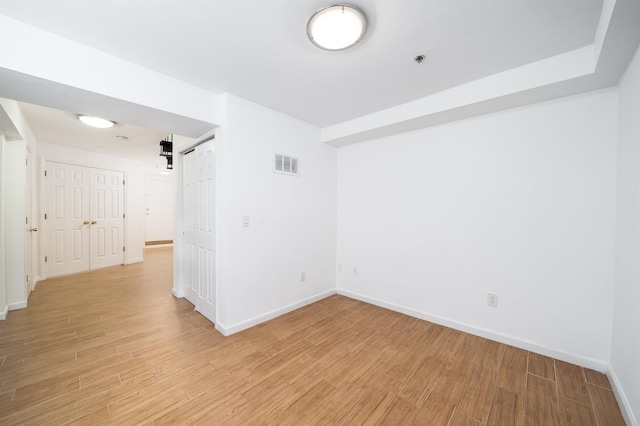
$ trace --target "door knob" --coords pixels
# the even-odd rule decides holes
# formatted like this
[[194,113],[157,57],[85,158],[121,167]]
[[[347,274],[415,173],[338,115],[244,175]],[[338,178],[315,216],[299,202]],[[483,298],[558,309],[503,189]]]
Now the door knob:
[[89,223],[89,221],[84,221],[83,223],[84,225],[88,225]]
[[93,225],[97,223],[96,221],[91,221],[92,226]]
[[36,228],[31,228],[30,227],[29,232],[36,232],[39,230]]

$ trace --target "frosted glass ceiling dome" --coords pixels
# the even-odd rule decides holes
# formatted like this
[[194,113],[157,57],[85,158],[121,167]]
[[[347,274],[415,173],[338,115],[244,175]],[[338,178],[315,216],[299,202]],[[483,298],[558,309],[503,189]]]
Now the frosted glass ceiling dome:
[[114,126],[115,122],[98,117],[79,114],[77,116],[78,120],[89,126],[97,128],[109,128]]
[[365,35],[367,28],[367,20],[363,12],[354,6],[343,4],[338,4],[325,7],[317,11],[309,20],[307,26],[307,33],[309,38],[313,44],[323,49],[335,51],[347,49],[357,44]]

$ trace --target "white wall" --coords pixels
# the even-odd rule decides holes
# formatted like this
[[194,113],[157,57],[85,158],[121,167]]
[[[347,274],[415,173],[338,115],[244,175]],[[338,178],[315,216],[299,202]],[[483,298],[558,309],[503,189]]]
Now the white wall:
[[5,147],[5,137],[4,132],[0,129],[0,320],[6,319],[8,311],[6,280],[5,257],[5,213],[4,188],[6,179],[5,178],[5,157],[4,153]]
[[640,359],[640,51],[639,49],[619,85],[618,124],[618,170],[616,240],[616,254],[612,344],[611,349],[611,361],[612,375],[624,394],[621,399],[627,410],[627,423],[637,425],[640,418],[640,369],[637,364]]
[[48,161],[54,161],[119,171],[123,171],[125,175],[125,210],[127,215],[125,222],[125,264],[143,261],[144,237],[144,208],[144,171],[147,165],[141,162],[120,157],[106,155],[79,150],[55,144],[38,141],[38,157]]
[[3,171],[8,179],[5,185],[6,219],[6,225],[4,235],[6,247],[11,247],[5,252],[6,268],[7,298],[9,310],[18,309],[26,307],[28,295],[27,291],[25,261],[25,235],[27,226],[25,222],[25,200],[26,168],[25,164],[26,152],[26,141],[8,141],[5,146],[5,153],[6,159]]
[[[0,106],[15,133],[10,141],[3,139],[3,162],[1,171],[3,183],[3,203],[2,212],[4,223],[1,236],[5,246],[3,259],[4,263],[4,289],[7,305],[9,310],[24,308],[27,304],[28,292],[26,276],[35,277],[38,269],[29,270],[25,262],[25,234],[27,227],[25,223],[26,212],[25,205],[26,164],[25,163],[27,146],[34,154],[36,141],[30,128],[16,101],[0,98]],[[32,218],[31,226],[38,227],[37,218]],[[32,193],[32,205],[37,202],[37,197]],[[4,308],[0,305],[0,317]],[[12,250],[5,250],[8,246]]]
[[[218,230],[218,298],[217,327],[224,333],[234,332],[258,323],[284,312],[335,292],[336,180],[336,149],[320,143],[320,132],[318,128],[285,115],[231,95],[226,95],[227,118],[216,138]],[[276,152],[300,158],[300,177],[295,177],[273,173],[273,157]],[[250,216],[250,227],[242,228],[243,216]],[[300,274],[304,270],[307,274],[306,282],[300,283]]]
[[[608,362],[611,328],[615,202],[615,165],[616,91],[605,90],[497,113],[342,148],[338,152],[338,262],[343,268],[338,277],[338,291],[435,321],[574,362],[605,370]],[[498,309],[485,305],[488,292],[499,294]]]

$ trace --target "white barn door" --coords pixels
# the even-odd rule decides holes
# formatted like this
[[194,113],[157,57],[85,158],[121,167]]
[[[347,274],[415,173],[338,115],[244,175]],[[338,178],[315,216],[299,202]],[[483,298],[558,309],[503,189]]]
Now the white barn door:
[[215,322],[216,305],[215,296],[216,285],[215,274],[215,169],[214,142],[209,141],[198,146],[191,152],[184,155],[183,160],[183,191],[185,252],[185,297],[195,305],[196,309],[211,321]]
[[124,263],[123,243],[124,237],[124,200],[123,173],[49,161],[46,166],[45,188],[46,192],[45,213],[46,237],[45,268],[49,277],[85,271]]

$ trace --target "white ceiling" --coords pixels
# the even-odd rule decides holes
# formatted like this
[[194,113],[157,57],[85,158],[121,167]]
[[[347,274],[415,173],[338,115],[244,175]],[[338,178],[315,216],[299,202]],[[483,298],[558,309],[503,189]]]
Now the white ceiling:
[[[141,161],[158,160],[159,165],[167,163],[159,155],[160,149],[159,142],[167,136],[166,132],[120,123],[109,129],[98,129],[90,127],[80,122],[73,113],[36,105],[20,102],[20,107],[26,118],[32,131],[39,141],[59,144],[82,150],[105,154],[122,156]],[[116,136],[125,136],[126,140]]]
[[[313,46],[306,37],[306,22],[314,11],[331,3],[325,0],[0,0],[0,14],[7,16],[216,93],[229,92],[321,127],[332,125],[421,98],[471,81],[592,44],[602,9],[602,0],[354,0],[349,2],[361,8],[369,18],[369,32],[361,44],[349,50],[338,52],[323,51]],[[38,138],[58,143],[65,137],[59,126],[55,137],[52,120],[45,119],[45,111],[29,107],[24,111]],[[416,64],[412,59],[419,54],[427,55],[424,63]]]

